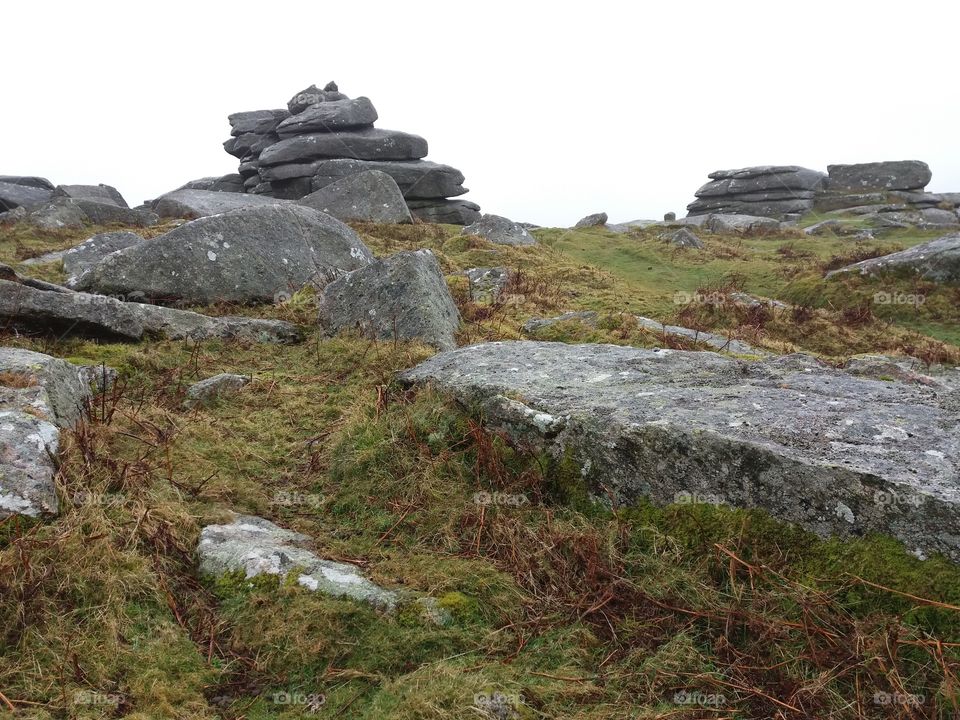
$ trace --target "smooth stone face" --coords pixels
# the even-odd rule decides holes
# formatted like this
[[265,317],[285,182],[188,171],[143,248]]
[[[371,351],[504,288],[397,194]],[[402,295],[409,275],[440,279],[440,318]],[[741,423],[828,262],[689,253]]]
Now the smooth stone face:
[[239,193],[226,193],[207,190],[178,190],[161,196],[152,202],[153,209],[160,217],[192,219],[225,213],[233,210],[283,204],[288,201],[268,197]]
[[274,132],[279,124],[284,120],[290,117],[289,111],[285,109],[275,109],[233,113],[227,117],[231,127],[231,135],[235,137],[248,133],[267,134]]
[[828,166],[829,182],[828,186],[831,191],[846,190],[857,192],[865,192],[873,190],[915,190],[924,188],[933,177],[928,165],[920,161],[908,160],[906,161],[891,161],[856,164],[840,164]]
[[31,211],[28,217],[28,222],[42,229],[49,230],[55,230],[67,228],[82,228],[89,218],[76,200],[64,197],[54,197],[47,203]]
[[16,383],[20,385],[37,385],[44,388],[47,402],[46,408],[41,408],[44,418],[58,427],[64,428],[71,427],[82,417],[85,403],[90,394],[90,389],[82,379],[79,373],[79,367],[64,360],[40,353],[18,348],[0,348],[0,373],[19,377],[27,382]]
[[18,207],[23,207],[29,210],[41,206],[50,200],[53,191],[45,188],[39,188],[24,184],[6,182],[0,179],[0,211],[12,210]]
[[464,200],[408,200],[407,203],[413,216],[423,222],[460,225],[468,225],[480,219],[480,206],[472,202]]
[[372,126],[379,117],[371,101],[365,97],[360,98],[323,102],[310,106],[300,113],[283,120],[276,128],[277,134],[282,138],[303,134],[333,132]]
[[761,229],[779,229],[779,221],[773,218],[734,214],[714,214],[710,218],[705,225],[708,230],[715,233],[736,232],[743,232]]
[[274,301],[280,295],[295,292],[310,282],[316,282],[371,263],[373,255],[354,231],[339,221],[314,209],[291,204],[240,209],[192,221],[149,241],[108,255],[89,273],[82,287],[106,294],[142,293],[146,299],[184,302],[201,305],[217,302],[257,303]]
[[580,228],[601,227],[607,224],[608,218],[607,214],[604,212],[592,214],[581,219],[575,224],[574,228]]
[[368,170],[375,170],[384,172],[394,178],[406,199],[432,199],[454,197],[465,194],[468,190],[463,187],[464,177],[460,171],[452,167],[423,160],[403,161],[368,161],[340,158],[274,166],[263,169],[263,177],[268,180],[280,180],[298,177],[312,178],[312,190],[316,191],[346,176]]
[[381,223],[412,223],[412,218],[399,188],[394,180],[387,174],[377,171],[368,171],[346,177],[302,198],[299,204],[314,208],[345,222],[350,221],[365,221]]
[[318,133],[287,138],[268,147],[260,154],[259,161],[262,166],[271,166],[289,163],[301,163],[324,158],[348,158],[364,160],[413,160],[425,157],[428,151],[426,140],[418,136],[398,131],[371,128],[363,130],[344,131],[333,133]]
[[576,461],[599,501],[610,493],[617,503],[630,504],[647,498],[659,506],[679,502],[709,502],[766,510],[778,519],[798,524],[821,535],[860,537],[874,531],[900,539],[908,550],[929,555],[938,552],[960,563],[960,416],[953,393],[933,387],[857,377],[800,354],[747,363],[715,353],[641,349],[609,345],[495,341],[436,355],[400,377],[405,383],[429,383],[471,407],[479,407],[488,425],[527,447]]
[[108,254],[136,245],[145,240],[139,235],[129,231],[120,231],[97,234],[90,238],[79,245],[63,252],[60,258],[63,264],[64,271],[69,275],[64,284],[69,288],[76,288],[82,284],[81,279],[84,274],[88,272]]
[[128,205],[117,189],[108,185],[101,184],[99,185],[58,185],[52,194],[56,197],[63,197],[81,200],[89,200],[101,203],[110,204],[127,209]]
[[417,340],[442,350],[455,347],[460,317],[436,258],[429,249],[398,253],[343,276],[327,285],[320,296],[319,325],[329,334],[357,328],[366,336],[382,340]]
[[951,284],[960,284],[960,233],[956,233],[894,253],[881,257],[868,259],[829,273],[827,277],[844,272],[858,272],[863,275],[881,275],[887,273],[904,273],[910,275],[918,275],[924,279]]
[[478,221],[462,229],[461,234],[479,236],[495,244],[516,246],[533,245],[537,242],[524,226],[509,219],[501,216],[490,214],[484,214]]
[[200,381],[190,386],[187,391],[184,406],[190,408],[197,406],[208,406],[220,398],[237,392],[250,382],[252,377],[228,373],[222,373]]
[[298,584],[309,590],[332,596],[351,599],[385,609],[392,609],[397,603],[396,595],[365,578],[359,568],[350,564],[324,560],[308,549],[310,537],[284,529],[260,517],[239,515],[229,524],[207,526],[202,530],[197,552],[201,574],[218,575],[240,570],[249,578],[265,574],[285,577],[296,570]]

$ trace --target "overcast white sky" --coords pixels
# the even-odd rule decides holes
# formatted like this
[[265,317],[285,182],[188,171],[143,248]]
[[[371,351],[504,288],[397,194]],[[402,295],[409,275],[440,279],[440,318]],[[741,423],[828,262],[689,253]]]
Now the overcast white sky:
[[437,2],[222,2],[166,0],[151,3],[82,1],[5,4],[2,13],[5,71],[0,114],[0,174],[43,175],[55,183],[112,183],[133,205],[199,177],[234,172],[237,162],[223,151],[230,112],[279,107],[304,86],[336,80],[345,94],[371,97],[380,115],[378,126],[421,134],[430,142],[429,159],[453,165],[465,172],[470,198],[490,212],[541,224],[568,225],[590,212],[605,210],[614,222],[684,211],[711,170],[760,164],[796,164],[824,170],[829,163],[900,159],[925,159],[933,169],[932,191],[960,191],[960,104],[957,51],[960,4],[954,0],[921,3],[848,0],[781,2],[706,1],[534,3],[461,0]]

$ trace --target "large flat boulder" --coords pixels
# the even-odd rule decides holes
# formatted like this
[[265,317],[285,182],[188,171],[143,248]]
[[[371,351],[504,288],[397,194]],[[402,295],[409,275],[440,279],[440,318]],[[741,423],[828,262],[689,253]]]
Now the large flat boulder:
[[891,254],[862,261],[828,273],[828,277],[840,273],[856,272],[862,275],[881,275],[887,273],[905,273],[911,275],[915,274],[927,280],[952,284],[960,284],[960,233],[956,233]]
[[800,354],[748,363],[713,353],[538,342],[499,342],[471,346],[439,354],[400,376],[407,383],[432,384],[482,412],[487,421],[518,441],[574,460],[599,500],[608,495],[627,505],[645,497],[660,505],[704,498],[736,507],[763,508],[777,518],[799,524],[822,535],[854,537],[877,531],[900,539],[909,550],[921,555],[939,552],[960,563],[960,417],[954,393],[938,387],[857,377]]
[[346,177],[309,194],[299,200],[299,204],[317,209],[342,221],[364,221],[382,223],[412,223],[412,217],[400,189],[390,175],[379,171],[371,170]]
[[18,207],[23,207],[29,210],[42,205],[50,200],[53,191],[46,188],[0,179],[0,211],[12,210]]
[[193,219],[215,215],[243,208],[260,207],[281,204],[287,201],[265,196],[239,193],[228,193],[211,190],[191,189],[180,189],[161,196],[150,203],[159,217]]
[[80,209],[91,223],[101,225],[119,224],[140,227],[148,227],[156,224],[160,221],[158,215],[152,211],[128,208],[124,206],[81,198],[72,201]]
[[293,204],[272,205],[245,208],[194,220],[148,241],[107,255],[84,279],[81,288],[109,295],[138,293],[148,300],[177,301],[200,305],[222,302],[250,303],[271,302],[279,295],[294,292],[311,282],[327,281],[338,274],[372,263],[373,255],[356,233],[343,223],[315,209]]
[[908,160],[906,161],[890,161],[854,164],[837,164],[828,166],[829,182],[828,186],[831,191],[849,191],[861,193],[873,191],[894,190],[920,190],[926,186],[933,177],[928,165],[922,161]]
[[[299,327],[284,321],[234,316],[209,316],[185,310],[142,303],[135,300],[66,290],[35,281],[0,279],[0,318],[5,326],[32,333],[53,334],[57,337],[76,336],[108,340],[138,341],[146,337],[201,340],[212,339],[239,339],[243,341],[286,344],[300,341],[303,334]],[[140,297],[137,293],[131,293],[128,298]]]
[[329,335],[345,329],[359,329],[363,334],[382,340],[418,340],[439,349],[450,349],[456,346],[455,336],[460,322],[459,314],[436,258],[429,249],[398,253],[343,276],[326,286],[319,299],[319,324]]
[[277,125],[276,132],[281,138],[304,134],[315,133],[338,132],[342,130],[372,127],[379,115],[370,100],[364,96],[354,99],[347,99],[318,103],[310,106],[301,112],[284,120]]
[[481,219],[480,206],[470,201],[459,199],[428,199],[418,200],[408,199],[407,203],[414,217],[424,222],[431,223],[462,225],[467,226]]
[[275,143],[263,150],[259,157],[259,163],[265,167],[289,163],[300,163],[323,158],[340,158],[345,157],[364,160],[415,160],[425,157],[428,151],[427,142],[422,137],[398,131],[372,128],[360,130],[344,131],[334,133],[316,133],[291,137]]
[[97,185],[58,185],[53,192],[54,197],[64,197],[79,200],[89,200],[125,208],[129,207],[122,195],[114,187],[103,184]]
[[279,165],[263,168],[262,177],[267,180],[276,181],[303,177],[311,179],[313,192],[349,175],[368,170],[383,171],[394,179],[407,199],[430,199],[460,196],[469,191],[463,187],[464,175],[458,170],[450,166],[423,160],[393,161],[368,161],[345,158]]
[[234,113],[228,116],[228,120],[231,126],[231,135],[235,137],[248,133],[267,134],[275,131],[280,123],[290,117],[290,112],[286,109],[274,109],[242,112]]
[[68,276],[64,283],[66,287],[75,289],[82,286],[85,274],[89,272],[105,257],[111,253],[134,246],[144,241],[143,237],[133,232],[127,231],[117,231],[97,234],[77,246],[58,253],[64,269]]
[[0,183],[3,183],[26,186],[52,191],[56,188],[48,179],[37,176],[28,176],[0,175]]
[[379,586],[364,576],[358,566],[322,559],[309,548],[312,542],[308,536],[282,528],[260,517],[239,515],[228,523],[203,527],[197,551],[200,572],[210,575],[220,575],[230,572],[240,572],[247,578],[263,575],[273,575],[283,579],[295,572],[297,584],[311,591],[370,604],[383,609],[393,609],[398,599],[396,594]]

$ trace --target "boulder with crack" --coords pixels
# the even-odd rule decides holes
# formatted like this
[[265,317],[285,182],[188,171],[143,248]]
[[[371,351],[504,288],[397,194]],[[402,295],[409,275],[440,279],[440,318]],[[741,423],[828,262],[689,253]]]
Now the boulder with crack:
[[297,584],[309,590],[331,596],[359,601],[390,611],[396,606],[398,598],[396,594],[377,585],[363,575],[357,565],[321,559],[309,547],[311,540],[308,536],[282,528],[267,520],[254,516],[237,515],[231,523],[207,526],[202,530],[198,548],[199,565],[202,573],[216,575],[240,571],[248,578],[264,575],[275,575],[282,579],[295,572]]
[[801,354],[747,362],[712,353],[522,341],[479,344],[436,355],[400,376],[407,384],[432,384],[481,412],[490,424],[504,429],[516,441],[577,460],[585,482],[601,501],[604,496],[629,504],[645,497],[660,505],[706,498],[736,507],[764,509],[777,518],[800,525],[819,534],[855,537],[877,532],[897,538],[918,557],[938,553],[960,563],[960,412],[955,391],[932,386],[857,377]]

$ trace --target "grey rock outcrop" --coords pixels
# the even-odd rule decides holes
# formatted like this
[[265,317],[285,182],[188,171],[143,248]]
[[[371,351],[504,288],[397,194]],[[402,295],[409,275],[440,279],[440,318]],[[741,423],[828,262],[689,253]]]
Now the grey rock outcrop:
[[675,247],[695,249],[703,249],[703,242],[691,231],[687,228],[680,228],[667,237],[668,242]]
[[381,609],[392,610],[399,600],[396,594],[377,585],[364,576],[356,565],[322,559],[309,549],[312,540],[307,536],[280,527],[262,518],[238,515],[229,524],[209,525],[202,529],[197,551],[200,571],[205,574],[216,575],[239,571],[249,578],[261,575],[275,575],[282,579],[295,572],[297,584],[311,591],[370,604]]
[[187,390],[183,406],[190,408],[209,405],[222,397],[236,393],[250,382],[251,378],[247,376],[229,373],[221,373],[198,382],[190,386]]
[[140,294],[147,300],[179,301],[201,305],[222,301],[244,303],[272,302],[280,293],[292,293],[311,282],[323,282],[338,274],[369,264],[373,259],[372,254],[357,234],[343,223],[314,209],[292,204],[240,209],[191,221],[149,241],[107,255],[84,279],[80,287],[104,294]]
[[601,212],[582,217],[574,226],[574,228],[583,229],[581,228],[601,227],[605,226],[608,220],[608,216],[606,212]]
[[780,226],[780,222],[772,218],[737,214],[712,214],[706,222],[706,229],[715,233],[743,233],[767,230],[777,230]]
[[53,192],[53,197],[64,197],[79,200],[86,200],[128,208],[128,204],[116,188],[103,184],[97,185],[58,185]]
[[[428,148],[424,138],[406,133],[375,128],[377,113],[371,101],[363,96],[352,100],[338,90],[319,89],[314,85],[295,95],[288,104],[288,109],[236,113],[230,116],[232,138],[223,144],[226,151],[240,160],[239,171],[243,193],[296,200],[326,187],[352,174],[370,170],[385,172],[396,181],[414,216],[426,221],[468,224],[476,219],[478,207],[471,203],[451,203],[448,199],[465,193],[463,174],[454,168],[424,161]],[[420,207],[414,208],[413,201],[421,202]],[[326,88],[336,87],[331,82]]]
[[88,220],[87,215],[75,200],[64,197],[56,197],[42,205],[33,209],[27,217],[27,222],[45,230],[76,229],[83,227]]
[[510,279],[510,271],[504,267],[476,267],[465,270],[463,274],[468,278],[470,285],[470,296],[472,300],[479,301],[497,302],[501,298],[502,294]]
[[761,216],[782,219],[785,215],[806,212],[812,209],[816,192],[824,185],[826,178],[824,173],[797,166],[759,166],[739,169],[715,171],[709,175],[710,181],[695,192],[697,200],[687,206],[688,215],[721,214],[735,214]]
[[83,285],[83,277],[89,272],[105,257],[113,252],[137,245],[145,241],[140,235],[129,231],[117,231],[97,234],[75,247],[59,253],[64,270],[68,275],[64,286],[74,289]]
[[644,350],[619,346],[529,342],[498,342],[471,346],[439,354],[400,376],[405,383],[431,384],[482,411],[487,422],[523,444],[576,460],[585,481],[601,502],[607,494],[626,505],[647,497],[656,504],[705,500],[739,507],[762,508],[781,520],[798,524],[821,535],[855,537],[874,532],[896,537],[917,554],[941,553],[960,563],[960,417],[954,395],[932,387],[856,377],[799,354],[747,363],[713,353]]
[[260,207],[281,204],[287,201],[265,196],[249,194],[219,192],[210,190],[190,189],[180,189],[161,196],[150,203],[154,210],[161,218],[171,218],[194,219],[215,215],[243,208]]
[[370,170],[347,176],[300,199],[299,204],[314,208],[345,222],[352,221],[364,221],[380,223],[412,223],[412,217],[401,192],[397,184],[390,175],[376,170]]
[[911,275],[918,275],[927,280],[951,284],[960,284],[960,233],[949,235],[891,254],[862,261],[828,273],[827,277],[842,273],[854,272],[864,275],[881,275],[885,273],[905,273]]
[[38,186],[23,182],[21,178],[6,176],[1,176],[0,181],[0,211],[12,210],[18,207],[23,207],[29,210],[44,204],[50,200],[52,193],[52,188]]
[[297,326],[284,321],[232,316],[212,317],[184,310],[123,300],[116,297],[77,292],[17,277],[16,280],[0,279],[0,319],[7,325],[28,332],[66,336],[92,337],[97,339],[138,341],[150,335],[172,339],[240,339],[252,342],[279,343],[283,344],[299,342],[304,334]]
[[909,160],[907,161],[890,161],[854,164],[836,164],[828,166],[829,183],[828,188],[832,191],[870,192],[894,190],[920,191],[932,180],[932,174],[928,165],[922,161]]
[[459,314],[436,258],[429,249],[397,253],[340,277],[326,286],[319,298],[319,324],[329,335],[345,329],[358,329],[365,335],[380,339],[418,340],[441,350],[451,349],[457,345],[455,337],[460,321]]
[[523,225],[501,216],[490,214],[484,214],[481,218],[471,225],[464,227],[461,234],[481,237],[495,244],[518,246],[535,245],[536,240]]
[[0,348],[0,519],[16,514],[36,518],[54,515],[59,511],[54,478],[57,470],[60,430],[74,425],[82,416],[91,391],[80,367],[60,359],[18,348]]

